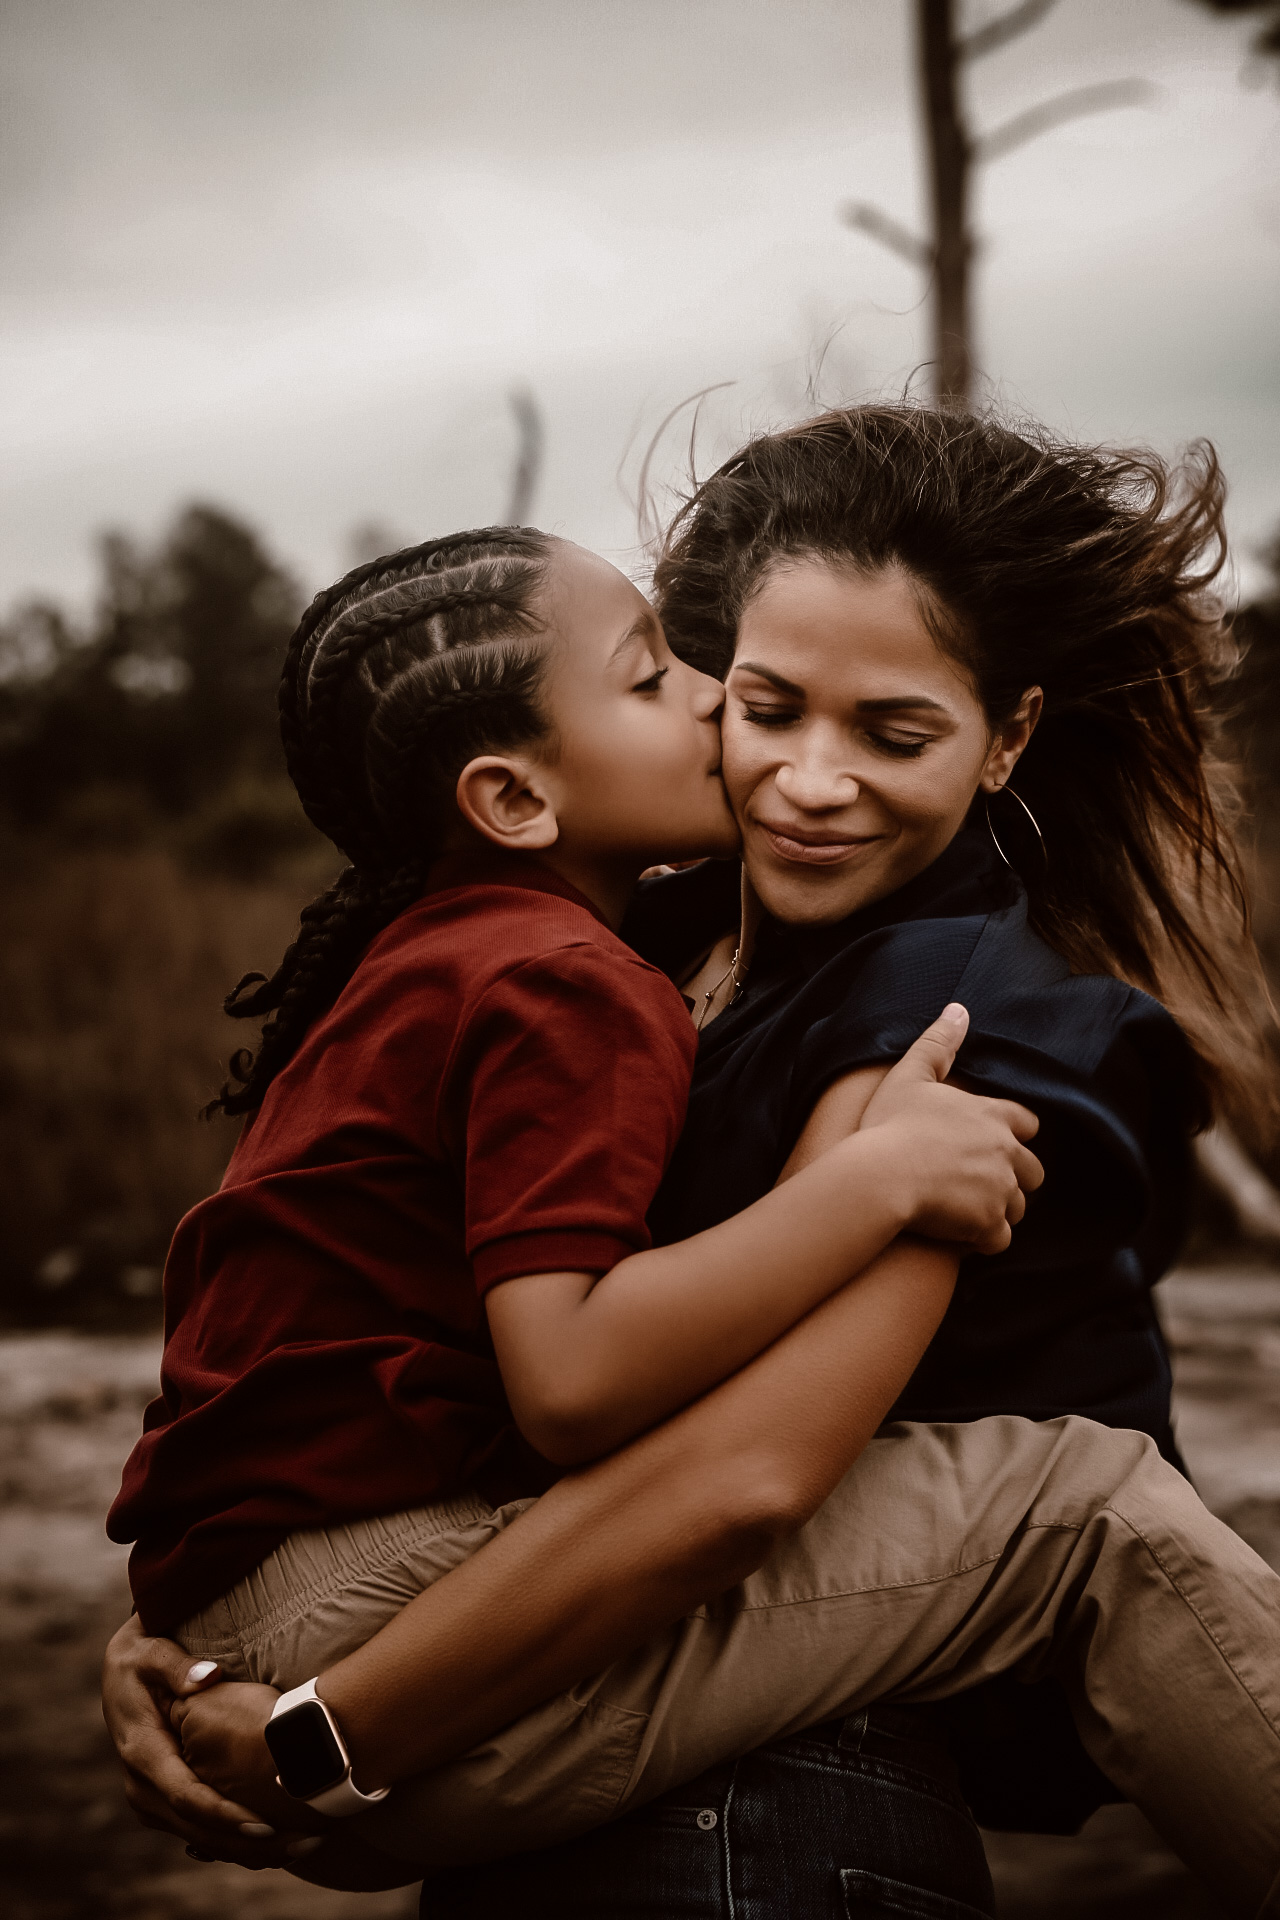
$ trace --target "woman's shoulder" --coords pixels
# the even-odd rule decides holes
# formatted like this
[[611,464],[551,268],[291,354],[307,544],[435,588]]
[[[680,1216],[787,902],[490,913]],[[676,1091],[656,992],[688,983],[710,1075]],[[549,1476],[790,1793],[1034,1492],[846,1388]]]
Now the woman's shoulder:
[[1116,1089],[1155,1085],[1188,1116],[1196,1111],[1198,1085],[1193,1055],[1181,1028],[1165,1008],[1138,988],[1111,976],[1073,974],[1067,963],[1028,923],[1025,897],[991,911],[894,922],[832,953],[814,976],[802,1050],[823,1066],[824,1079],[850,1067],[894,1060],[950,999],[964,1004],[971,1024],[958,1065],[986,1090],[1025,1097],[1033,1086],[1043,1095],[1048,1086],[1116,1082]]
[[1178,1023],[1163,1005],[1135,986],[1114,976],[1073,973],[1065,960],[1029,924],[1024,900],[987,918],[957,985],[956,995],[969,1009],[973,1030],[1017,1040],[1088,1075],[1096,1071],[1117,1044],[1130,1044],[1155,1058],[1166,1056],[1169,1066],[1190,1070],[1190,1048]]

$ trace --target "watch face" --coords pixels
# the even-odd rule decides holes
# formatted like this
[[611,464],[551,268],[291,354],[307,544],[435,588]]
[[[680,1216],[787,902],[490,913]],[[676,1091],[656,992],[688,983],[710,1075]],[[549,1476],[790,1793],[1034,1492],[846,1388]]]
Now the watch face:
[[293,1797],[307,1799],[341,1782],[347,1771],[347,1759],[331,1727],[323,1707],[316,1701],[304,1701],[270,1722],[265,1729],[266,1744],[276,1762],[281,1785]]

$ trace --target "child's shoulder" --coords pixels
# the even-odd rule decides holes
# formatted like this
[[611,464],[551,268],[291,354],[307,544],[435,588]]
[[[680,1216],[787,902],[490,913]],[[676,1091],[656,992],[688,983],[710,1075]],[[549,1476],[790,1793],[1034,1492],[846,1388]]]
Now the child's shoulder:
[[687,1008],[670,981],[614,932],[581,894],[548,870],[511,862],[485,871],[447,876],[382,932],[370,948],[365,962],[375,971],[422,979],[446,973],[473,1006],[503,983],[521,981],[534,992],[553,993],[560,984],[568,994],[632,1006],[651,1002],[667,1018],[688,1024]]

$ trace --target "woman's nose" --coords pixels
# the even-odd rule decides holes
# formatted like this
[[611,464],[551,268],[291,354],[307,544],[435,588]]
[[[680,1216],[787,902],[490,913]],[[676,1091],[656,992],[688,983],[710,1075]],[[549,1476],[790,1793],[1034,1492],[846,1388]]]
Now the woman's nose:
[[816,755],[781,764],[774,775],[776,788],[783,799],[802,810],[816,810],[849,805],[857,800],[860,790],[859,784],[853,773]]

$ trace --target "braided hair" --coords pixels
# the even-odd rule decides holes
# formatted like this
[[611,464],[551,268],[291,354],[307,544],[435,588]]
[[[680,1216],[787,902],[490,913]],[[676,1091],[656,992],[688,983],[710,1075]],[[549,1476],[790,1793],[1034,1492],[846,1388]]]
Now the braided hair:
[[223,1004],[231,1018],[267,1018],[256,1053],[240,1048],[230,1061],[230,1077],[206,1111],[237,1115],[254,1110],[313,1022],[333,1004],[372,938],[420,896],[452,814],[457,774],[480,752],[511,749],[548,737],[550,727],[539,701],[546,635],[532,608],[552,551],[550,537],[531,529],[504,527],[469,531],[414,546],[357,567],[314,599],[289,642],[279,692],[280,725],[287,767],[308,817],[344,852],[351,864],[303,911],[298,935],[271,977],[247,973]]

